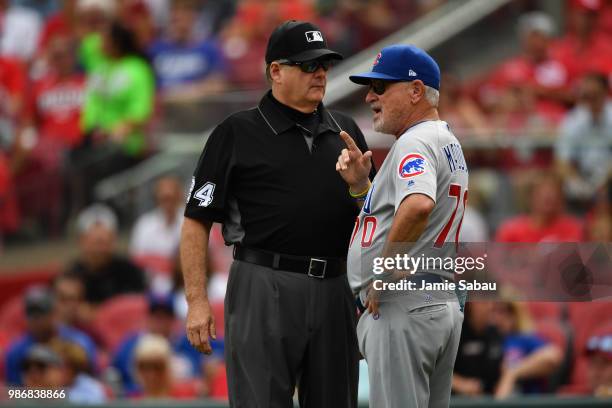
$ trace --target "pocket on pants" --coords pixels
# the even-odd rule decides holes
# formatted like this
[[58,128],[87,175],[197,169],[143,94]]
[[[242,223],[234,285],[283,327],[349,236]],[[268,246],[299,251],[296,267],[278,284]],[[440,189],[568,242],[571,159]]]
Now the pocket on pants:
[[437,314],[446,311],[448,307],[447,303],[435,303],[437,304],[419,305],[413,305],[404,309],[409,315],[413,316],[424,315]]

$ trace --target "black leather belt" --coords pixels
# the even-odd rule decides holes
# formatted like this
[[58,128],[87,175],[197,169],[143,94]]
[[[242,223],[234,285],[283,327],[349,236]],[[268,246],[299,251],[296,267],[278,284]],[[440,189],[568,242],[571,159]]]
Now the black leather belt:
[[288,255],[258,250],[248,248],[236,245],[234,248],[234,259],[280,270],[305,274],[312,277],[321,279],[326,278],[332,278],[346,274],[346,264],[345,260],[338,258],[324,258],[320,257],[316,258]]

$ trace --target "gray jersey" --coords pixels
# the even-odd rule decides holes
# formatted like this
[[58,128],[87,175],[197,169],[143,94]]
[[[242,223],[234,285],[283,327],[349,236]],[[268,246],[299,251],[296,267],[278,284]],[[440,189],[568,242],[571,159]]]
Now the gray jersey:
[[[442,259],[455,256],[456,246],[467,199],[468,171],[461,147],[445,121],[422,121],[406,130],[393,145],[376,176],[357,220],[351,239],[348,255],[348,274],[351,288],[356,292],[368,285],[373,278],[373,268],[374,258],[381,256],[396,212],[402,202],[408,195],[416,193],[425,194],[436,202],[425,229],[418,241],[407,249],[407,256],[413,257]],[[438,273],[450,277],[453,271],[440,266],[440,263],[427,264],[423,263],[415,272],[424,271]]]

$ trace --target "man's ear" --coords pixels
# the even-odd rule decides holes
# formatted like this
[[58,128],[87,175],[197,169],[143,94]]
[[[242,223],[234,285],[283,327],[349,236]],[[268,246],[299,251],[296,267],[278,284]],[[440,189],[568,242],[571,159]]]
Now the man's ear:
[[270,78],[272,82],[280,82],[281,78],[281,68],[280,64],[276,62],[272,62],[270,65],[269,70]]
[[416,104],[422,99],[425,98],[425,86],[421,80],[415,80],[411,82],[410,91],[409,89],[411,103]]

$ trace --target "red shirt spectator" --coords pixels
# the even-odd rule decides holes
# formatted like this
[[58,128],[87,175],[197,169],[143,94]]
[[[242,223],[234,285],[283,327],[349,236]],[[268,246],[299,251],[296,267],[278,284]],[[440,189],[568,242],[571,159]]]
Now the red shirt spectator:
[[564,199],[561,181],[558,177],[550,174],[544,174],[534,181],[530,195],[531,199],[530,211],[528,214],[512,218],[503,223],[499,228],[496,235],[496,242],[580,242],[583,237],[583,228],[581,222],[564,213]]
[[[548,122],[553,123],[560,121],[566,110],[565,103],[569,94],[570,75],[567,66],[549,50],[551,37],[554,27],[551,19],[546,14],[539,12],[533,12],[521,17],[519,21],[520,32],[523,49],[523,54],[505,62],[495,69],[482,89],[480,96],[484,103],[496,111],[504,110],[503,102],[508,98],[504,95],[517,88],[522,94],[526,94],[522,106],[533,101],[533,110]],[[530,107],[525,107],[527,112],[532,113]]]
[[562,38],[553,44],[551,53],[566,66],[572,83],[590,71],[603,72],[607,74],[612,73],[612,35],[601,24],[600,15],[607,16],[604,12],[604,2],[597,0],[575,0],[570,3],[569,14],[569,30]]
[[526,215],[513,218],[505,222],[498,230],[495,241],[502,242],[575,242],[582,240],[582,226],[577,220],[569,216],[561,216],[553,220],[547,224],[540,224],[530,216]]
[[73,39],[66,35],[58,35],[50,39],[46,51],[50,69],[39,79],[32,84],[27,113],[28,119],[36,128],[45,145],[50,143],[62,148],[73,148],[81,142],[80,118],[85,88],[85,76],[76,70],[76,59]]
[[51,139],[67,148],[75,147],[81,140],[80,120],[85,86],[85,76],[78,73],[63,77],[51,72],[47,74],[33,84],[29,107],[31,113],[36,119],[41,137]]

